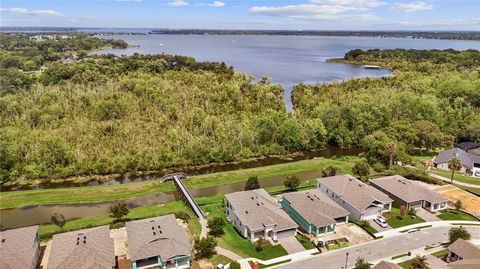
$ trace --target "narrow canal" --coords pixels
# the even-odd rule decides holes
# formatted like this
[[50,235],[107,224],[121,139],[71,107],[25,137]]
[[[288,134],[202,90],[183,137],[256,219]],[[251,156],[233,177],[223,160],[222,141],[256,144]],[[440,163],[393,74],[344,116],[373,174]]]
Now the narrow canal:
[[[0,210],[0,223],[4,229],[8,229],[40,224],[50,223],[51,216],[55,213],[63,214],[68,220],[85,217],[100,215],[109,213],[109,207],[113,204],[118,203],[118,201],[111,202],[91,203],[73,204],[39,205]],[[190,175],[203,174],[233,170],[257,167],[320,157],[324,157],[356,155],[360,152],[359,149],[344,149],[328,146],[326,149],[317,151],[308,152],[304,152],[288,159],[277,157],[269,157],[254,161],[242,163],[229,163],[220,165],[203,167],[195,170],[188,170]],[[160,192],[132,198],[122,201],[127,203],[130,208],[133,208],[150,205],[158,205],[168,202],[175,201],[179,199],[176,192]],[[189,190],[194,198],[203,197],[207,197],[244,190],[244,182],[233,183],[205,187]],[[261,187],[267,187],[283,185],[286,176],[271,176],[273,177],[264,178],[260,181]],[[294,174],[302,181],[312,180],[321,176],[321,170],[311,171],[298,173]],[[105,184],[121,184],[134,181],[147,180],[157,180],[164,174],[159,174],[159,176],[152,176],[126,180],[113,180]],[[60,185],[51,186],[43,185],[42,188],[54,187],[59,187]],[[66,185],[60,187],[74,187]]]

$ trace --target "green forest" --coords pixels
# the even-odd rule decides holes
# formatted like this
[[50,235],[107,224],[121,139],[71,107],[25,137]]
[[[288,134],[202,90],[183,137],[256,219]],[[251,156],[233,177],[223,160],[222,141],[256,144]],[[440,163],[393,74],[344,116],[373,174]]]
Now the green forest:
[[[415,150],[448,146],[459,140],[480,140],[480,79],[479,74],[480,52],[474,50],[464,51],[350,51],[339,61],[355,63],[374,63],[393,69],[396,76],[377,79],[357,79],[329,84],[297,85],[293,92],[294,113],[288,113],[285,108],[284,89],[264,78],[257,81],[250,75],[236,72],[224,63],[198,62],[190,57],[166,55],[136,55],[128,57],[118,57],[111,55],[87,55],[86,51],[106,47],[127,47],[119,41],[100,39],[81,34],[68,39],[39,41],[30,40],[28,35],[2,36],[0,51],[1,80],[0,99],[0,182],[21,178],[31,179],[158,169],[164,167],[234,161],[255,157],[321,148],[328,143],[344,147],[364,146],[370,163],[386,165],[390,159],[409,161],[408,155]],[[74,56],[75,62],[66,64],[57,60],[67,56]]]

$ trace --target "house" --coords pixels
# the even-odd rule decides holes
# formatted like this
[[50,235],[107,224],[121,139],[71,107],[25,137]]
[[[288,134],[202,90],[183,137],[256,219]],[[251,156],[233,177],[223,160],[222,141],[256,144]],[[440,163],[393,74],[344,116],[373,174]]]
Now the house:
[[286,212],[282,210],[279,204],[263,189],[256,190],[243,191],[227,194],[225,195],[227,220],[232,223],[243,237],[247,238],[253,242],[260,238],[275,240],[295,236],[298,225],[291,219]]
[[338,222],[348,222],[348,216],[351,214],[347,210],[337,204],[326,195],[318,189],[283,194],[281,204],[283,208],[306,232],[316,235],[323,233],[334,232]]
[[15,269],[19,268],[32,269],[36,268],[40,250],[38,232],[38,226],[32,226],[28,227],[13,229],[0,232],[0,268],[5,269]]
[[390,262],[382,261],[376,265],[371,268],[373,269],[401,269],[403,268],[398,265]]
[[358,220],[364,220],[373,219],[385,212],[387,212],[391,210],[393,200],[380,191],[364,183],[350,175],[338,175],[336,176],[328,177],[317,179],[319,189],[339,205],[351,213],[349,219]]
[[114,241],[110,236],[109,225],[58,234],[53,236],[51,248],[47,268],[52,269],[62,269],[66,268],[85,269],[103,268],[108,269],[116,268],[116,263]]
[[480,144],[479,144],[472,142],[464,142],[457,144],[456,147],[461,149],[468,153],[475,155],[480,155]]
[[405,205],[407,209],[418,207],[422,207],[432,212],[443,210],[447,208],[449,200],[438,193],[423,186],[415,182],[409,180],[399,175],[394,175],[370,180],[370,185],[373,186],[386,194],[394,200],[393,205],[398,208],[403,205]]
[[447,247],[449,252],[446,258],[446,260],[450,269],[480,269],[480,248],[467,241],[463,239],[458,239]]
[[147,268],[174,268],[179,269],[190,268],[191,258],[190,245],[185,231],[178,223],[174,215],[169,215],[128,222],[126,224],[128,243],[129,257],[132,262],[132,269]]
[[462,167],[460,171],[462,173],[470,174],[474,174],[478,171],[480,171],[480,156],[468,153],[462,149],[458,148],[454,148],[449,150],[441,152],[437,157],[435,161],[435,166],[439,169],[445,170],[449,170],[448,165],[448,161],[455,157],[459,158],[462,164]]

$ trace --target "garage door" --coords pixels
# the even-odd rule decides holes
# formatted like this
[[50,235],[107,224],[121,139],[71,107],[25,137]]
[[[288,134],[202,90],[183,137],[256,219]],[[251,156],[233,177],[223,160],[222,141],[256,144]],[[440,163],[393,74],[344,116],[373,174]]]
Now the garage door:
[[277,241],[279,239],[286,238],[290,237],[295,236],[296,230],[297,229],[290,229],[288,230],[280,231],[276,232],[277,237]]
[[372,208],[367,210],[365,210],[363,215],[363,219],[367,220],[371,219],[375,219],[379,214],[380,209],[378,208]]

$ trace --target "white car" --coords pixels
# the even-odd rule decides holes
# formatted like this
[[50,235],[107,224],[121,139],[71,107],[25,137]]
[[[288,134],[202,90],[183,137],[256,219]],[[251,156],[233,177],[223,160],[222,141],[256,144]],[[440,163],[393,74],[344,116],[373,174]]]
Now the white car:
[[377,224],[383,228],[387,228],[388,226],[387,222],[382,217],[378,217],[373,220],[377,223]]

